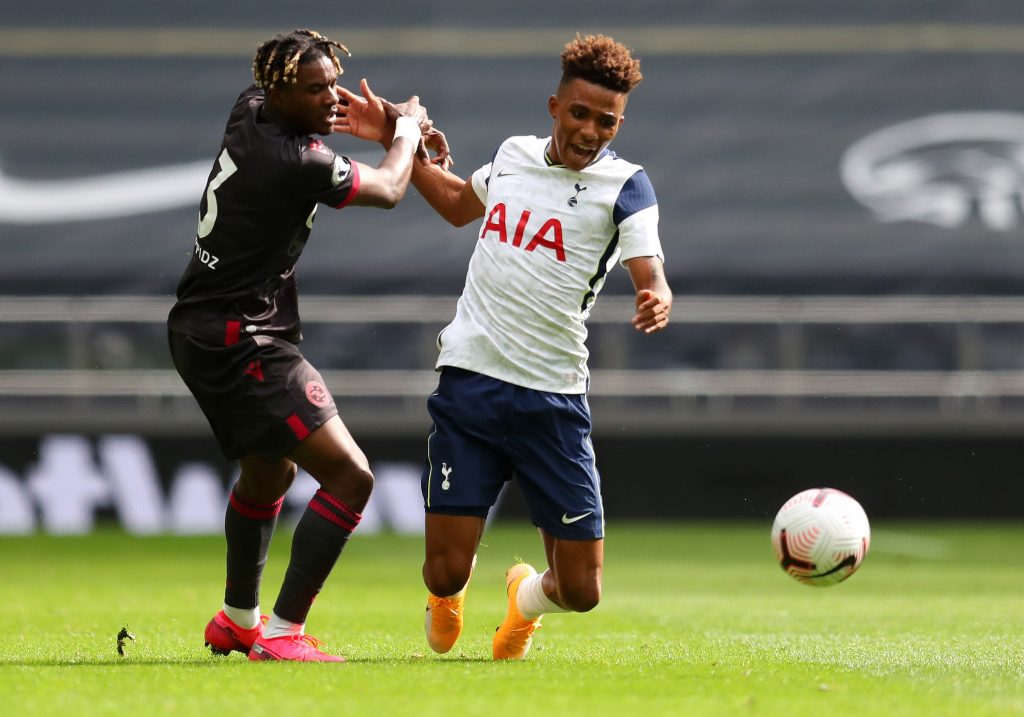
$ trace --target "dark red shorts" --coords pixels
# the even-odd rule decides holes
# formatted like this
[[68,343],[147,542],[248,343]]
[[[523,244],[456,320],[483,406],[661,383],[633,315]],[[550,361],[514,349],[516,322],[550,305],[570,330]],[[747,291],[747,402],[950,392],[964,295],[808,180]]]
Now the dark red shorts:
[[262,335],[244,336],[230,346],[210,345],[175,331],[169,331],[169,341],[172,357],[177,371],[200,405],[225,456],[233,460],[253,453],[272,462],[285,456],[312,432],[338,413],[337,407],[320,374],[302,355],[296,345],[286,340]]

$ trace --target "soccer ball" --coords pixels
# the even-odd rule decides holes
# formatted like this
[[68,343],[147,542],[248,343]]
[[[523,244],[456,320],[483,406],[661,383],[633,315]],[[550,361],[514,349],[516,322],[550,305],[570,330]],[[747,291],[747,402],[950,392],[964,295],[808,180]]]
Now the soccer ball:
[[870,540],[870,525],[864,510],[855,499],[843,492],[828,488],[816,488],[803,491],[794,496],[783,505],[776,516],[771,533],[772,546],[782,569],[795,579],[808,585],[823,587],[836,584],[846,579],[858,569],[868,551]]

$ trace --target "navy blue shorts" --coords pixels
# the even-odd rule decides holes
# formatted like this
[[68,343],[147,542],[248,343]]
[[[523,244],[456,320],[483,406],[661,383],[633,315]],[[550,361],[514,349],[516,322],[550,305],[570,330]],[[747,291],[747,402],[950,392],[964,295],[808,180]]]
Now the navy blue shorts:
[[522,491],[533,523],[557,538],[585,540],[603,538],[604,525],[599,476],[591,440],[591,416],[584,394],[561,394],[528,389],[470,371],[446,366],[442,371],[437,391],[428,398],[428,411],[433,421],[421,485],[427,512],[486,517],[505,482],[515,477]]

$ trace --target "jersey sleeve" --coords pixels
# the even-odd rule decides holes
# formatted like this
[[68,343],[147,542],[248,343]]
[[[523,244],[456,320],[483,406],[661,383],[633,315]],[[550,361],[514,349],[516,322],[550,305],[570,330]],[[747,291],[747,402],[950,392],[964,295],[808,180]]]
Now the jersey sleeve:
[[252,84],[240,93],[235,102],[235,106],[244,105],[248,105],[252,102],[263,103],[265,96],[265,91],[254,84]]
[[342,208],[352,200],[359,188],[359,174],[356,164],[344,156],[336,154],[320,140],[308,138],[300,148],[300,155],[298,185],[299,193],[305,198],[337,208]]
[[630,259],[643,256],[656,256],[664,260],[658,229],[659,214],[657,202],[654,190],[644,170],[640,169],[625,182],[621,189],[613,210],[613,221],[618,228],[621,253],[618,261],[623,264]]
[[474,172],[470,180],[473,188],[478,198],[485,207],[487,203],[488,188],[490,173],[491,173],[492,163],[487,163]]
[[487,206],[487,198],[490,179],[498,153],[501,149],[504,143],[496,148],[491,160],[486,164],[474,172],[471,178],[472,185],[474,190],[483,205]]

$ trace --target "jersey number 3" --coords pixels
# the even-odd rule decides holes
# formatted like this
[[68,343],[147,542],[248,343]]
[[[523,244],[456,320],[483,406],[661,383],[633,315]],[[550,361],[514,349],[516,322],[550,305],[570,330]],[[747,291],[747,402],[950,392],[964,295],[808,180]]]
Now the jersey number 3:
[[198,224],[197,237],[204,238],[212,232],[218,215],[218,206],[215,191],[238,169],[225,148],[218,157],[218,162],[220,166],[220,170],[209,182],[206,193],[206,214],[201,216]]

